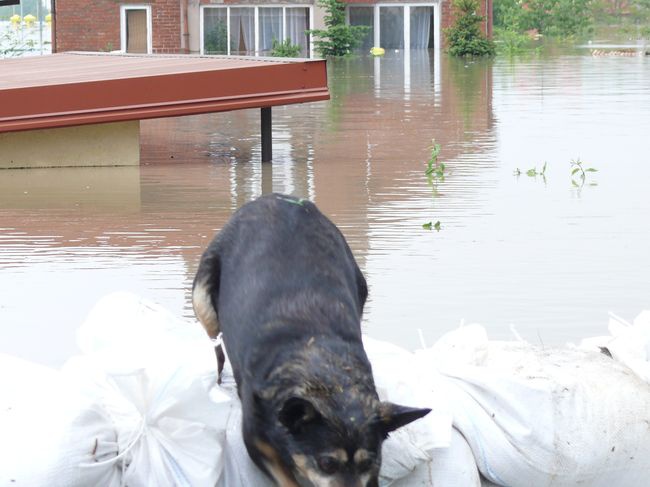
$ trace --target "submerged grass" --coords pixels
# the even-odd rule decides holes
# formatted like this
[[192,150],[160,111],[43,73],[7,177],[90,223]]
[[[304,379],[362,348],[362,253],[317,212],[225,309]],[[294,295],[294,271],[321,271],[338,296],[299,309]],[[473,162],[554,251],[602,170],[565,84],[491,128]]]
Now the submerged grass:
[[[446,168],[444,163],[439,162],[438,159],[441,149],[441,145],[435,142],[435,139],[432,139],[431,154],[427,162],[427,167],[424,174],[427,176],[427,181],[432,190],[434,198],[438,195],[437,188],[438,183],[444,181]],[[440,221],[434,222],[430,221],[422,225],[422,229],[440,231],[441,227]]]

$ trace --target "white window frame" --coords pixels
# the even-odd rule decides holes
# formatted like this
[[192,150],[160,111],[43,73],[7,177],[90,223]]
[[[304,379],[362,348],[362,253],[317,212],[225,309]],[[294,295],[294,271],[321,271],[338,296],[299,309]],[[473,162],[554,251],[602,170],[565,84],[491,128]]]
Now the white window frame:
[[126,37],[127,33],[126,22],[126,10],[145,10],[147,19],[147,54],[152,54],[153,50],[152,43],[153,45],[153,35],[152,14],[151,5],[139,4],[120,5],[120,36],[121,44],[120,51],[126,53],[127,41]]
[[[206,9],[226,9],[227,13],[227,34],[228,38],[227,47],[227,55],[231,56],[230,39],[230,8],[254,8],[254,23],[255,35],[254,56],[260,56],[259,39],[259,8],[282,8],[282,27],[283,37],[286,32],[286,8],[305,8],[309,9],[309,29],[314,29],[314,10],[313,5],[305,4],[261,4],[257,5],[245,4],[230,4],[226,5],[207,4],[200,6],[199,32],[200,38],[200,54],[205,56],[204,37],[204,13]],[[309,59],[314,57],[313,39],[311,33],[309,36]]]
[[391,2],[371,4],[359,4],[351,3],[346,5],[346,20],[349,24],[349,7],[358,7],[373,8],[373,29],[374,33],[373,46],[381,48],[380,21],[380,7],[403,7],[404,19],[403,34],[404,50],[410,50],[410,7],[433,7],[434,11],[434,49],[439,51],[441,48],[440,44],[441,20],[440,16],[441,12],[440,2],[418,3],[397,3]]

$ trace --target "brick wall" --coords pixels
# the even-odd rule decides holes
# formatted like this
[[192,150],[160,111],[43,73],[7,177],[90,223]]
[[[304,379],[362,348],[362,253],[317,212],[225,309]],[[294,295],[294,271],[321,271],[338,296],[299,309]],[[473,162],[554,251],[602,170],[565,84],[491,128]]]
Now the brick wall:
[[181,0],[155,0],[147,2],[124,0],[57,0],[55,17],[56,27],[56,51],[61,52],[75,50],[84,51],[117,50],[121,48],[120,25],[120,5],[151,5],[151,10],[153,30],[152,37],[152,48],[154,53],[174,53],[183,52],[181,48]]

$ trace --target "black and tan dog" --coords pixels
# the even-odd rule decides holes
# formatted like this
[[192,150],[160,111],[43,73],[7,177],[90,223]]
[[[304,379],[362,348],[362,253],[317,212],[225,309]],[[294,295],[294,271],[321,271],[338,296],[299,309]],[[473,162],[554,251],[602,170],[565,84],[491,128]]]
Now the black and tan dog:
[[[232,367],[242,405],[244,442],[253,461],[280,487],[377,487],[381,459],[381,446],[388,433],[427,414],[429,409],[416,409],[379,401],[368,359],[362,345],[360,320],[367,293],[366,283],[342,234],[311,202],[273,193],[248,203],[236,212],[203,254],[193,287],[193,306],[198,317],[212,338],[221,332]],[[219,372],[223,366],[223,354],[218,352]]]

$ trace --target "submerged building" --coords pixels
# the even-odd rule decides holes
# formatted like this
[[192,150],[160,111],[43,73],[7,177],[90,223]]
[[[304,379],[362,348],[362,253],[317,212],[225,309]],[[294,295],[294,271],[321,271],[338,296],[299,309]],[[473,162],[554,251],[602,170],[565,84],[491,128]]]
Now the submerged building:
[[[103,0],[52,0],[55,26],[53,36],[54,50],[58,52],[75,50],[90,51],[117,51],[139,53],[189,53],[243,55],[269,55],[274,40],[281,41],[289,39],[292,44],[300,46],[300,56],[313,57],[313,41],[305,30],[324,28],[324,9],[314,0],[277,1],[273,0],[153,0],[146,2]],[[370,28],[362,47],[378,46],[388,49],[421,49],[441,47],[443,29],[454,21],[451,0],[431,0],[422,2],[349,0],[346,9],[346,19],[352,25],[365,25]],[[484,32],[490,35],[492,30],[492,0],[481,0],[481,14],[485,15]]]

